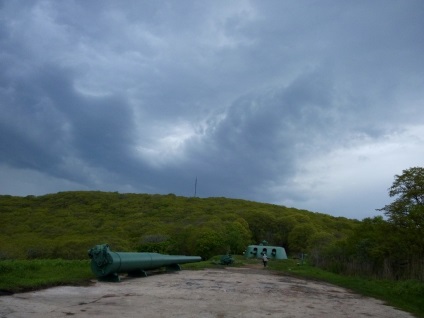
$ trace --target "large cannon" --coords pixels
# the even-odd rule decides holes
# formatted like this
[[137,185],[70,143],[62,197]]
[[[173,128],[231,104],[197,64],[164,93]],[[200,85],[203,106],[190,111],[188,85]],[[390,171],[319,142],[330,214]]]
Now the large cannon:
[[158,269],[159,268],[164,267],[168,270],[181,270],[179,264],[189,263],[201,261],[201,256],[166,255],[157,253],[116,252],[111,251],[108,244],[102,244],[95,246],[88,251],[88,254],[91,259],[91,271],[97,276],[99,280],[116,281],[120,281],[118,274],[121,273],[126,273],[130,276],[140,277],[147,276],[146,270]]

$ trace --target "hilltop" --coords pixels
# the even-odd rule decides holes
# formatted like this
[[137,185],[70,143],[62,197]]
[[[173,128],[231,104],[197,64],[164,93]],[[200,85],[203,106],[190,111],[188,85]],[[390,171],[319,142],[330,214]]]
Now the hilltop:
[[182,197],[173,194],[159,195],[92,191],[74,191],[38,196],[28,196],[24,197],[0,195],[0,259],[16,258],[20,259],[47,258],[82,259],[87,258],[87,248],[100,243],[110,243],[112,250],[139,251],[153,251],[172,254],[199,255],[205,258],[215,255],[228,253],[242,254],[247,245],[265,240],[272,244],[285,247],[290,254],[306,250],[312,245],[323,240],[327,242],[343,239],[349,235],[360,221],[276,205],[229,198],[204,198]]

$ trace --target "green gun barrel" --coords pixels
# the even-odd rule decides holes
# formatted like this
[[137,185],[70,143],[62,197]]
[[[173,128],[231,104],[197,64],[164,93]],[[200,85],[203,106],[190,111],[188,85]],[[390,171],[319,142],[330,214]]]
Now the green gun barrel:
[[108,244],[102,244],[95,246],[88,251],[88,254],[91,259],[91,270],[100,280],[119,281],[118,273],[128,273],[129,276],[147,276],[145,271],[164,267],[168,270],[180,270],[179,264],[189,263],[201,261],[201,256],[166,255],[157,253],[116,252],[111,251]]

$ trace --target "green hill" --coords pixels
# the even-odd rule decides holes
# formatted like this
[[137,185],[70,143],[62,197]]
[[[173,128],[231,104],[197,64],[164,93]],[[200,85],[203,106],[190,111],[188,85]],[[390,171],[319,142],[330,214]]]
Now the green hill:
[[227,198],[193,198],[181,197],[173,195],[123,194],[115,192],[78,191],[36,196],[21,197],[6,195],[0,195],[0,259],[16,259],[50,258],[81,259],[87,258],[87,250],[94,245],[108,242],[113,250],[138,251],[156,251],[161,253],[195,255],[199,255],[205,258],[228,252],[241,255],[247,245],[265,240],[270,244],[282,246],[291,254],[306,251],[316,244],[326,244],[343,239],[352,234],[359,221],[275,205]]

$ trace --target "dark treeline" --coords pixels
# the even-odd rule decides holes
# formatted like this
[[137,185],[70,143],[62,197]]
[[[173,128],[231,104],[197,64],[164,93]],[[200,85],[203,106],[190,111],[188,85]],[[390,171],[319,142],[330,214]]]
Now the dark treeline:
[[423,168],[411,168],[395,178],[395,182],[389,190],[389,195],[396,198],[392,204],[382,208],[387,218],[379,216],[360,221],[274,205],[226,198],[189,198],[172,195],[126,194],[90,191],[64,192],[49,195],[20,197],[5,195],[0,196],[0,259],[23,259],[46,258],[87,259],[87,250],[94,245],[107,242],[113,250],[130,251],[152,251],[169,254],[201,255],[204,259],[225,253],[242,254],[247,245],[265,240],[270,244],[285,247],[291,258],[305,252],[312,264],[341,274],[362,275],[393,279],[415,279],[424,280],[424,213],[423,209],[424,177]]

